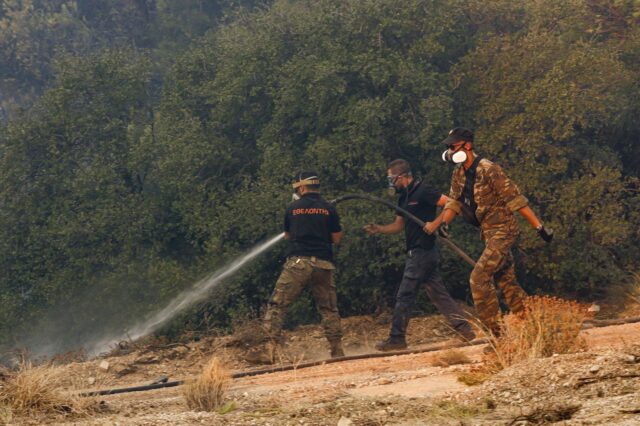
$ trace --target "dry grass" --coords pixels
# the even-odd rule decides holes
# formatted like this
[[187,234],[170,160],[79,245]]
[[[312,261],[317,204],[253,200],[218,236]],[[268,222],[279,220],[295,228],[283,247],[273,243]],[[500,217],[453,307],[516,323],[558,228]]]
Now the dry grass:
[[579,336],[580,330],[586,314],[582,306],[575,302],[547,296],[534,296],[526,299],[523,313],[506,315],[503,319],[501,326],[501,337],[492,339],[491,343],[498,361],[503,368],[525,360],[546,357],[556,354],[572,353],[584,348],[584,341]]
[[481,367],[473,368],[468,371],[462,372],[457,375],[457,380],[469,386],[473,386],[481,384],[490,378],[495,372],[489,369],[484,366]]
[[425,413],[429,420],[432,420],[436,424],[451,424],[451,420],[459,420],[459,424],[464,424],[463,420],[473,418],[483,413],[487,410],[479,405],[465,404],[453,401],[441,401],[429,407],[429,409],[420,416],[424,419]]
[[601,301],[602,311],[597,313],[600,319],[611,319],[630,316],[633,317],[640,315],[640,272],[634,272],[629,275],[627,279],[621,282],[612,284],[607,287],[604,300]]
[[626,294],[629,302],[633,304],[640,304],[640,273],[632,273],[632,282],[629,289]]
[[213,411],[219,409],[222,405],[226,393],[231,383],[231,378],[228,372],[222,365],[218,358],[213,357],[208,363],[199,377],[186,383],[183,387],[183,393],[188,407],[193,410],[200,411]]
[[455,349],[451,349],[440,353],[434,356],[432,363],[433,366],[443,367],[447,367],[453,365],[466,364],[471,363],[470,358],[463,352]]
[[49,365],[34,366],[29,362],[24,361],[18,370],[9,374],[0,389],[0,411],[4,420],[23,417],[54,416],[61,416],[84,417],[94,414],[102,409],[99,401],[95,398],[79,396],[78,391],[79,387],[71,380],[71,386],[64,386],[70,382],[67,371],[62,368]]
[[547,424],[570,420],[573,416],[581,407],[580,405],[572,404],[561,404],[559,405],[543,407],[538,407],[534,409],[529,413],[518,416],[511,421],[508,426],[519,424]]
[[462,374],[458,379],[468,384],[479,384],[497,372],[510,366],[529,359],[546,357],[556,354],[572,353],[583,349],[585,345],[584,340],[579,335],[582,324],[587,315],[583,307],[575,302],[547,296],[534,296],[526,299],[523,312],[516,314],[509,314],[504,316],[501,322],[501,335],[496,337],[485,329],[483,331],[489,341],[491,352],[485,356],[483,367]]

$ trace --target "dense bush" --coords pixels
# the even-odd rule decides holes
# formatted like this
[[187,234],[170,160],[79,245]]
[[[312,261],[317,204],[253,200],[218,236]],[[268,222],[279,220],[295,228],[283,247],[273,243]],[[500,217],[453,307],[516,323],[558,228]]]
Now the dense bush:
[[[208,11],[213,29],[199,39],[188,37],[190,24],[202,35],[203,20],[147,20],[152,30],[172,22],[176,44],[135,33],[139,26],[122,23],[120,39],[100,42],[111,48],[67,50],[43,65],[54,76],[32,107],[11,114],[0,135],[0,338],[8,346],[18,340],[42,348],[50,339],[68,347],[106,329],[122,330],[206,273],[258,242],[280,231],[293,173],[302,168],[319,169],[327,197],[350,192],[383,193],[386,161],[399,157],[410,159],[417,174],[442,191],[447,191],[451,169],[440,162],[441,140],[454,124],[476,128],[478,152],[502,164],[527,195],[536,211],[556,230],[556,242],[547,248],[526,225],[517,252],[520,279],[528,291],[594,298],[638,268],[640,225],[639,171],[640,5],[633,1],[557,1],[359,0],[281,0],[252,11],[237,12],[220,24],[221,11]],[[394,213],[370,204],[346,203],[340,206],[346,236],[337,256],[340,309],[345,315],[370,313],[394,292],[404,259],[402,238],[368,237],[359,229],[369,221],[392,221]],[[183,315],[171,325],[172,332],[213,326],[226,327],[233,321],[258,313],[272,289],[286,251],[282,244],[215,291],[210,302]],[[467,298],[468,267],[451,253],[443,251],[444,277],[458,298]],[[475,256],[482,247],[476,231],[458,223],[453,238]],[[294,306],[291,323],[314,319],[312,305],[304,298]],[[0,25],[11,20],[5,0]],[[179,13],[165,5],[162,13]]]

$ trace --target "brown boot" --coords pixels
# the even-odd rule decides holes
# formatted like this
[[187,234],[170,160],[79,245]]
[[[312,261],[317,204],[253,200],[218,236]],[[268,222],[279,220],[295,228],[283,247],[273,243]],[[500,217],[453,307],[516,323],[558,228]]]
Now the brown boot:
[[344,357],[345,355],[342,344],[341,340],[336,340],[338,341],[330,341],[331,354],[331,358],[333,358]]
[[275,344],[269,342],[260,346],[250,349],[245,356],[245,360],[250,363],[255,364],[273,364],[275,361]]
[[466,343],[473,341],[476,337],[475,332],[474,334],[473,330],[469,327],[458,331],[456,331],[456,338],[461,341],[461,342]]

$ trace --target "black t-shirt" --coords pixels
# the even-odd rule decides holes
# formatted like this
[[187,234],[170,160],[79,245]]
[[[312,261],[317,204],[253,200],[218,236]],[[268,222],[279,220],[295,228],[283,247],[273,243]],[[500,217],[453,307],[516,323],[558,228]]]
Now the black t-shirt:
[[317,193],[304,194],[301,199],[293,202],[285,211],[284,230],[290,234],[289,245],[289,256],[315,256],[320,259],[333,261],[331,233],[341,232],[340,219],[335,206],[325,200]]
[[[406,210],[423,221],[428,222],[433,221],[436,217],[436,210],[437,204],[441,196],[441,192],[429,187],[417,179],[411,183],[407,189],[401,196],[398,202],[398,206]],[[403,216],[405,220],[405,233],[407,250],[418,248],[429,249],[433,248],[435,244],[435,235],[429,235],[423,231],[421,227],[410,219]]]

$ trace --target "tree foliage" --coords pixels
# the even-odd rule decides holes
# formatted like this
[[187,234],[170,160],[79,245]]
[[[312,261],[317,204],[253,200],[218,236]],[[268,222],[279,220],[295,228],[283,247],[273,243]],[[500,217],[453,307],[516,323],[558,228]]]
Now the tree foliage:
[[[4,0],[0,2],[0,102],[9,113],[0,132],[0,337],[6,345],[29,335],[32,341],[54,336],[66,348],[99,332],[122,331],[197,279],[254,244],[280,231],[292,174],[307,167],[320,171],[326,198],[351,191],[381,195],[387,161],[399,157],[410,159],[416,174],[446,193],[452,170],[441,163],[439,142],[455,124],[475,128],[478,152],[502,165],[531,201],[532,206],[556,232],[555,243],[547,247],[527,228],[517,248],[521,280],[528,291],[594,298],[638,268],[640,228],[639,168],[640,4],[636,1],[579,0],[514,2],[503,0],[376,0],[178,1]],[[337,254],[340,313],[368,314],[392,296],[403,266],[404,246],[400,237],[367,237],[359,228],[369,221],[392,221],[393,213],[371,204],[352,203],[340,205],[346,236]],[[226,325],[244,316],[259,313],[275,282],[286,248],[282,244],[216,290],[209,301],[174,322],[172,331]],[[468,266],[444,250],[442,266],[446,281],[458,297],[468,298]],[[476,231],[457,223],[453,238],[475,257],[483,248]],[[307,297],[293,307],[291,322],[310,321],[315,315]]]

